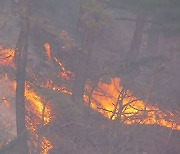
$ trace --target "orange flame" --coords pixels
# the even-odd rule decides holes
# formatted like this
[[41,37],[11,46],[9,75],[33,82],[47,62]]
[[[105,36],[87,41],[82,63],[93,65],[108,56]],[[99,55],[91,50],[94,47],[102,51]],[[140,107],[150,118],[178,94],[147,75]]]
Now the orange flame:
[[[178,117],[176,119],[176,115],[168,111],[162,111],[157,107],[150,105],[134,96],[130,90],[125,90],[120,84],[120,78],[113,78],[110,84],[105,83],[101,82],[98,83],[98,88],[95,89],[92,94],[91,100],[89,98],[87,95],[84,95],[84,100],[87,102],[92,101],[90,107],[96,110],[104,115],[104,116],[114,120],[118,118],[123,122],[127,124],[132,124],[137,123],[142,124],[153,125],[154,124],[167,127],[173,129],[180,130],[180,124],[177,123]],[[30,130],[35,131],[36,129],[36,125],[40,124],[42,121],[46,124],[50,123],[52,119],[52,110],[49,105],[46,105],[46,103],[38,94],[33,88],[32,90],[30,83],[27,82],[25,88],[25,96],[29,103],[27,109],[29,112],[30,110],[41,120],[36,120],[26,117],[26,120],[30,123],[29,127]],[[67,70],[63,63],[56,58],[51,56],[51,47],[49,43],[45,43],[44,46],[47,56],[49,60],[55,60],[61,68],[60,77],[67,80],[71,80],[75,78],[75,75],[71,71]],[[4,49],[0,44],[0,65],[5,65],[14,66],[13,59],[14,61],[15,49]],[[48,80],[44,87],[56,91],[62,92],[67,94],[72,95],[72,92],[68,90],[65,86],[58,86],[50,80]],[[52,144],[47,138],[43,137],[41,146],[43,150],[44,149],[42,153],[44,154],[48,153],[49,150],[53,148]],[[92,89],[89,85],[85,85],[88,92]],[[44,110],[44,119],[42,119],[42,114]],[[13,82],[14,90],[16,84]],[[6,75],[6,81],[8,78]],[[179,114],[177,111],[177,117]]]
[[52,80],[49,80],[46,82],[47,83],[42,86],[45,88],[50,89],[54,91],[58,91],[69,95],[72,95],[72,92],[68,90],[67,89],[65,86],[58,86],[54,84]]
[[31,105],[34,113],[35,111],[36,115],[38,115],[41,120],[42,116],[43,111],[44,109],[44,119],[42,119],[45,123],[46,124],[48,124],[51,120],[51,109],[48,107],[47,107],[45,103],[42,99],[36,92],[31,89],[29,89],[28,83],[25,90],[25,95],[27,100],[32,103],[31,104]]
[[[143,124],[151,124],[151,125],[155,124],[173,129],[180,130],[180,124],[176,123],[176,116],[169,112],[168,111],[164,112],[158,108],[154,106],[146,104],[147,103],[143,101],[132,95],[131,91],[127,90],[126,92],[123,92],[123,88],[120,84],[120,80],[119,78],[115,78],[113,79],[112,79],[110,84],[102,83],[104,82],[99,82],[98,87],[94,91],[92,95],[91,102],[91,107],[96,110],[100,112],[105,116],[114,120],[115,119],[119,116],[120,116],[121,121],[122,121],[127,124],[132,124],[136,123]],[[85,87],[89,90],[90,88],[89,86]],[[86,98],[86,102],[90,100]],[[122,94],[120,93],[124,93],[124,97]]]
[[52,59],[51,54],[51,47],[49,43],[45,43],[44,46],[45,49],[46,55],[50,61]]
[[[55,57],[53,58],[60,67],[61,68],[61,72],[59,73],[60,77],[66,80],[70,80],[74,79],[74,75],[71,71],[67,70],[61,61],[60,61]],[[51,59],[52,61],[51,50],[51,45],[49,43],[45,43],[44,46],[46,54],[46,55],[50,61]]]
[[[28,109],[26,110],[30,110],[31,107],[33,109],[32,112],[34,112],[36,116],[38,116],[40,120],[45,122],[43,123],[46,124],[50,123],[52,118],[51,117],[51,108],[48,106],[47,105],[42,99],[34,90],[30,88],[30,83],[26,82],[25,89],[25,96],[28,101],[31,104],[28,104],[30,108],[26,108]],[[11,83],[13,84],[13,88],[15,91],[16,87],[16,83],[15,82]],[[44,119],[42,119],[42,114],[44,110]]]
[[[52,118],[51,116],[52,112],[51,107],[46,105],[43,99],[31,88],[30,83],[26,82],[25,89],[25,96],[28,101],[28,105],[27,103],[26,106],[27,111],[32,112],[39,118],[31,118],[27,116],[26,117],[27,125],[29,130],[33,132],[34,137],[38,140],[39,137],[36,131],[37,131],[37,127],[40,123],[41,124],[45,125],[51,122]],[[48,154],[48,151],[53,148],[53,146],[52,144],[47,138],[43,137],[42,139],[41,146],[42,150],[41,154]],[[15,91],[16,84],[17,83],[13,82],[13,88]],[[37,146],[36,142],[35,145]]]
[[42,139],[42,143],[41,144],[42,150],[41,154],[48,154],[49,152],[53,147],[51,143],[47,138],[43,137]]
[[[118,114],[120,114],[120,118],[124,123],[129,124],[139,123],[140,124],[156,124],[162,126],[163,126],[174,129],[180,129],[180,125],[175,122],[176,117],[172,113],[167,111],[163,112],[158,108],[154,106],[150,105],[134,96],[130,90],[126,90],[125,95],[127,96],[121,96],[120,98],[120,94],[123,89],[123,88],[120,84],[120,78],[115,78],[111,80],[111,84],[108,84],[101,82],[98,83],[98,88],[95,89],[92,95],[91,102],[91,107],[96,110],[100,112],[105,116],[113,120],[115,120],[118,116]],[[54,60],[58,63],[62,70],[59,75],[64,79],[70,80],[72,76],[73,77],[75,77],[73,73],[71,71],[67,70],[66,69],[62,62],[61,62],[55,57],[54,56]],[[55,85],[53,85],[52,81],[47,81],[49,82],[45,85],[50,89],[55,90],[72,95],[72,92],[71,92],[64,87],[59,87]],[[90,101],[87,95],[84,95],[84,99],[86,103]],[[90,91],[91,87],[88,85],[86,85],[87,90]],[[168,119],[165,117],[170,117],[173,119]],[[121,100],[121,104],[119,103]]]
[[73,80],[75,76],[74,75],[72,72],[66,69],[62,62],[61,62],[55,57],[54,59],[59,65],[62,70],[60,73],[60,76],[64,79],[69,80]]
[[1,44],[0,46],[0,65],[10,66],[14,66],[13,62],[14,60],[15,54],[15,50],[11,48],[6,49],[5,50]]

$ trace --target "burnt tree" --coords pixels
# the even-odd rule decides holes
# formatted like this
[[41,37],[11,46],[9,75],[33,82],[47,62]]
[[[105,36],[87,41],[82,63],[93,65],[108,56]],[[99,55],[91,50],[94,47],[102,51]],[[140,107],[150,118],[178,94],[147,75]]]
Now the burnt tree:
[[81,39],[81,48],[77,50],[75,69],[75,79],[73,85],[73,97],[72,95],[73,101],[75,101],[77,103],[82,103],[83,101],[84,90],[86,82],[88,75],[88,68],[92,51],[93,41],[95,29],[95,26],[91,23],[95,21],[93,21],[93,17],[90,15],[87,17],[89,18],[85,19],[90,21],[90,23],[85,23],[88,21],[84,21],[83,17],[86,13],[88,14],[92,14],[90,13],[88,13],[80,6],[80,14],[78,22],[78,31],[80,35]]
[[[26,132],[26,124],[25,117],[26,113],[25,104],[25,85],[26,67],[28,50],[28,46],[29,26],[29,4],[30,0],[24,0],[22,1],[21,2],[22,11],[21,18],[21,30],[19,35],[19,39],[17,43],[16,50],[15,60],[16,62],[16,84],[17,82],[16,89],[16,118],[17,132],[17,136],[21,136],[23,134],[22,133]],[[17,148],[19,154],[25,154],[29,153],[28,151],[27,138],[25,134],[24,136],[20,141],[18,144],[18,145],[22,146]]]
[[145,21],[146,17],[145,13],[139,13],[137,16],[135,29],[134,32],[130,47],[129,54],[128,52],[128,57],[131,61],[132,60],[137,57],[137,56],[139,52],[140,47],[143,35],[143,32],[146,20]]

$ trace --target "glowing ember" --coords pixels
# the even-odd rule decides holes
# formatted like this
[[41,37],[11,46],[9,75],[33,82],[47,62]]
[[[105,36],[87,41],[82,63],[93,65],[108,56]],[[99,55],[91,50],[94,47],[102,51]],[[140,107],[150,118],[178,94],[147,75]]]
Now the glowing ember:
[[42,86],[42,87],[53,90],[53,91],[57,91],[70,95],[72,95],[72,92],[68,90],[67,89],[65,86],[58,86],[54,84],[52,80],[48,80],[47,83]]
[[53,147],[50,141],[44,137],[43,136],[41,146],[42,150],[41,154],[48,154],[48,153]]
[[45,43],[44,46],[46,52],[46,56],[50,59],[49,60],[53,59],[51,57],[51,47],[49,43]]
[[67,70],[63,64],[62,65],[62,61],[61,63],[57,58],[54,58],[54,59],[59,65],[62,70],[60,73],[60,77],[62,77],[64,79],[69,80],[73,80],[75,76],[74,75],[71,71]]
[[[59,77],[60,77],[66,80],[73,80],[74,79],[74,75],[71,71],[67,70],[61,61],[60,61],[55,57],[53,58],[60,67],[61,68],[61,72],[59,73]],[[46,56],[47,56],[49,60],[52,60],[51,51],[51,45],[49,43],[45,43],[44,46],[46,52]]]
[[75,42],[72,38],[72,36],[70,36],[67,32],[63,30],[61,33],[59,38],[63,43],[62,49],[65,51],[69,51],[71,49],[75,46]]
[[11,107],[10,103],[4,95],[3,97],[3,103],[7,106],[5,107],[10,108]]
[[15,54],[15,50],[11,48],[6,49],[5,50],[1,44],[0,46],[0,65],[10,66],[14,66],[13,62],[14,60]]

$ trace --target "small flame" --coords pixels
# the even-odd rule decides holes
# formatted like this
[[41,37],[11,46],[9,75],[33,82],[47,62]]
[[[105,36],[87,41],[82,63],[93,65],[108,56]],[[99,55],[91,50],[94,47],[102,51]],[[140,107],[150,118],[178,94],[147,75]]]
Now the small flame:
[[2,47],[4,46],[0,45],[0,65],[9,66],[14,66],[14,63],[13,63],[15,55],[15,50],[11,48],[6,49]]
[[41,154],[48,154],[51,149],[53,149],[53,147],[51,143],[47,138],[43,137],[42,140],[41,146],[42,150]]
[[60,76],[64,79],[68,80],[72,80],[76,77],[75,76],[71,71],[67,70],[61,61],[60,61],[55,57],[54,59],[59,65],[62,70],[60,73]]
[[68,90],[67,89],[65,86],[58,86],[54,84],[52,80],[48,80],[46,83],[46,85],[45,83],[42,87],[53,90],[53,91],[57,91],[70,95],[72,95],[72,92]]
[[[55,57],[53,58],[60,67],[61,68],[61,72],[59,73],[59,77],[60,77],[66,80],[73,80],[74,78],[74,74],[70,71],[66,69],[62,62],[57,59],[57,57]],[[46,55],[50,61],[51,59],[52,61],[51,50],[51,45],[49,43],[45,43],[44,46],[46,54]]]
[[10,108],[11,107],[10,103],[4,95],[3,97],[3,103],[7,106],[5,107]]
[[45,43],[44,46],[45,49],[46,55],[50,61],[52,59],[51,54],[51,47],[49,43]]

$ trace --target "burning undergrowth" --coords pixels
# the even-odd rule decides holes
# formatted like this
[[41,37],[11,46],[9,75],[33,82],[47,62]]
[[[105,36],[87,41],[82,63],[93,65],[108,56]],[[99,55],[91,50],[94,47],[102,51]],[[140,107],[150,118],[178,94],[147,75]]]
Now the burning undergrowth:
[[[35,75],[32,69],[28,68],[28,73],[27,75],[29,79],[26,83],[25,91],[26,105],[26,111],[27,113],[26,118],[27,128],[31,133],[32,149],[37,152],[39,147],[41,152],[45,154],[55,146],[51,142],[46,136],[50,136],[44,133],[40,134],[42,130],[50,127],[54,124],[57,125],[56,122],[59,117],[54,117],[54,113],[55,111],[54,107],[56,103],[53,101],[56,99],[46,96],[50,93],[56,92],[56,93],[69,95],[68,98],[73,94],[72,89],[72,82],[76,77],[74,73],[69,69],[65,65],[55,53],[53,53],[52,48],[50,44],[46,42],[44,45],[44,49],[46,56],[46,61],[45,65],[50,65],[49,68],[53,70],[53,74],[54,78],[50,78],[46,79],[42,74],[40,76],[37,71]],[[180,115],[179,110],[173,113],[169,111],[162,110],[155,106],[150,105],[146,102],[134,96],[130,90],[126,89],[121,85],[120,78],[116,77],[117,78],[112,78],[110,83],[104,83],[100,78],[100,80],[95,87],[88,83],[86,85],[86,91],[84,94],[84,101],[87,106],[89,105],[92,109],[99,112],[105,117],[118,122],[118,126],[120,127],[120,122],[129,125],[133,124],[148,125],[157,125],[167,127],[173,130],[180,130],[179,115]],[[0,54],[1,62],[1,66],[6,66],[14,68],[14,62],[15,50],[11,49],[5,49],[0,45],[1,56]],[[14,91],[13,96],[15,93],[15,89],[16,83],[7,76],[11,75],[7,75],[1,80],[8,81]],[[9,104],[5,96],[1,96],[5,103],[7,107],[13,103],[11,101]],[[74,43],[63,46],[64,49],[71,48],[72,44],[74,47]],[[71,121],[68,125],[79,125],[79,123],[71,123]],[[67,126],[65,125],[58,125],[57,127],[63,128]],[[47,93],[38,93],[43,90]],[[54,129],[49,129],[51,131]],[[51,136],[51,140],[53,140]]]

